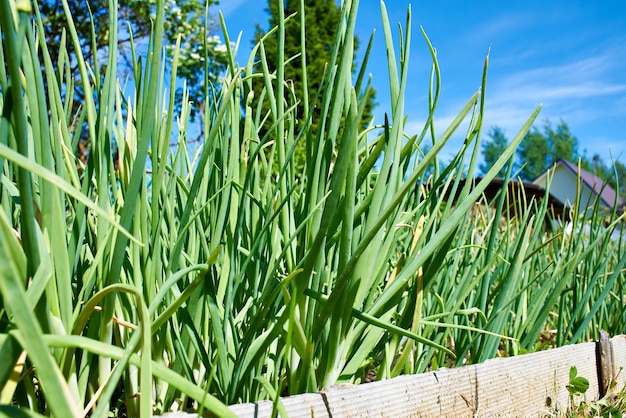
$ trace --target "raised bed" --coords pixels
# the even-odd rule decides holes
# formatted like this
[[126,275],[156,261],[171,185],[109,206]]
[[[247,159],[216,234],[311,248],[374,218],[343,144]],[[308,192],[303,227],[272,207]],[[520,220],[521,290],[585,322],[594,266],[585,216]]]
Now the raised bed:
[[[316,393],[280,398],[289,417],[433,417],[448,416],[463,417],[486,416],[539,416],[551,411],[563,410],[568,406],[569,394],[566,387],[569,383],[570,367],[576,366],[579,376],[589,379],[589,388],[586,393],[586,400],[599,399],[610,382],[616,381],[618,390],[626,386],[626,336],[620,335],[612,338],[604,337],[598,342],[583,343],[535,353],[506,358],[493,359],[480,364],[451,369],[441,369],[423,374],[402,376],[392,379],[354,386],[345,384]],[[271,417],[273,405],[270,400],[256,403],[233,405],[229,408],[240,417]],[[197,414],[165,414],[169,417],[193,417]]]

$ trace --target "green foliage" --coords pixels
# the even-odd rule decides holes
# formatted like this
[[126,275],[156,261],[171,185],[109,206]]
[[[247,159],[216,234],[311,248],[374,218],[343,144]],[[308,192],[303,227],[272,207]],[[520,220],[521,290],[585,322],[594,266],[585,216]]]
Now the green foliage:
[[563,120],[557,125],[556,130],[552,129],[551,123],[546,123],[544,127],[544,134],[548,140],[548,142],[550,149],[550,156],[549,165],[552,165],[562,158],[569,161],[577,161],[579,155],[578,150],[578,139],[571,134],[569,127]]
[[[578,147],[578,140],[571,132],[566,122],[561,121],[554,129],[549,121],[544,124],[543,132],[534,126],[521,143],[516,155],[516,166],[520,171],[520,175],[523,180],[533,181],[562,158],[575,163],[580,157],[582,161],[582,168],[605,180],[614,188],[622,193],[626,190],[624,184],[626,180],[624,166],[621,162],[615,161],[611,168],[606,166],[599,156],[595,155],[590,159],[580,153]],[[501,127],[494,126],[489,133],[490,140],[483,143],[482,152],[484,163],[479,167],[483,173],[487,171],[498,156],[508,143],[507,139]],[[499,175],[504,178],[504,170]]]
[[[573,216],[571,232],[546,230],[547,203],[505,194],[490,207],[481,200],[486,187],[510,161],[539,113],[538,107],[479,183],[459,187],[466,175],[473,176],[477,164],[488,62],[481,85],[442,133],[432,125],[439,95],[439,69],[433,45],[421,32],[432,57],[429,115],[423,131],[411,138],[404,134],[406,84],[412,37],[410,8],[406,28],[395,45],[384,2],[381,6],[392,108],[384,123],[363,129],[359,125],[367,104],[359,100],[358,77],[353,78],[357,1],[343,3],[339,30],[320,89],[320,130],[314,134],[311,123],[300,123],[296,105],[302,101],[289,88],[284,54],[276,55],[276,72],[270,71],[262,42],[257,44],[244,71],[229,54],[230,65],[206,112],[202,147],[193,155],[188,148],[191,104],[186,96],[176,114],[174,91],[164,96],[166,75],[162,52],[165,26],[165,4],[159,2],[147,54],[131,59],[135,95],[128,101],[116,79],[118,54],[108,54],[104,78],[92,77],[87,63],[77,50],[78,71],[85,94],[82,108],[76,106],[70,72],[52,62],[43,38],[43,21],[33,18],[25,2],[0,2],[3,59],[0,73],[0,359],[0,403],[27,411],[53,416],[103,417],[114,412],[136,417],[191,407],[220,416],[233,416],[225,404],[272,399],[279,410],[278,395],[315,391],[338,383],[390,377],[532,350],[544,329],[555,330],[556,346],[591,339],[600,327],[611,333],[622,332],[626,317],[622,296],[626,276],[625,239],[612,237],[621,221],[614,212],[607,218],[594,207]],[[467,121],[464,144],[448,164],[435,164],[444,146]],[[80,135],[83,123],[93,146],[88,165],[82,166],[69,150]],[[294,169],[296,143],[310,137],[303,178]],[[285,19],[277,20],[278,52],[285,49]],[[270,102],[269,114],[253,105],[252,94]],[[110,49],[116,49],[117,21],[111,14]],[[499,221],[509,206],[518,216],[505,224]],[[175,81],[178,55],[174,52],[169,83]],[[70,22],[68,37],[76,45],[80,38]],[[111,154],[111,140],[119,143],[119,154]],[[276,128],[267,136],[266,116]],[[254,68],[260,54],[262,69]]]
[[589,383],[588,379],[577,375],[577,369],[575,366],[571,366],[569,374],[569,384],[565,387],[572,396],[585,394],[589,387]]
[[609,184],[616,190],[618,190],[622,197],[626,199],[626,165],[621,162],[617,160],[613,162],[614,174],[609,181]]
[[[285,78],[293,83],[293,90],[296,97],[311,100],[321,86],[326,66],[328,65],[339,26],[341,14],[341,9],[334,0],[327,0],[317,1],[307,0],[303,1],[304,13],[299,0],[284,1],[284,17],[292,16],[290,20],[285,22],[284,29],[284,56],[286,61],[292,59],[290,63],[285,66]],[[257,23],[254,44],[259,42],[263,38],[265,53],[270,59],[268,66],[270,72],[276,72],[276,62],[274,58],[278,52],[278,33],[272,36],[264,37],[267,31]],[[277,26],[279,21],[278,1],[268,1],[267,13],[269,29]],[[304,33],[305,48],[301,46],[302,32]],[[305,52],[304,56],[300,56],[303,49]],[[305,64],[306,72],[302,71]]]
[[595,154],[591,159],[583,158],[582,163],[582,167],[593,174],[606,181],[610,187],[617,191],[622,198],[626,199],[626,166],[620,160],[615,160],[608,164],[603,161],[599,155]]
[[[276,73],[279,60],[274,58],[279,54],[284,60],[283,68],[287,95],[299,99],[295,104],[296,122],[301,126],[309,122],[312,126],[307,137],[299,141],[295,149],[295,163],[297,172],[302,172],[305,158],[311,158],[311,154],[316,145],[311,143],[319,140],[322,134],[319,129],[329,129],[324,124],[322,110],[328,97],[323,94],[334,76],[336,62],[332,63],[333,55],[337,53],[334,49],[343,35],[341,28],[346,23],[341,20],[342,11],[336,0],[284,0],[282,4],[284,9],[280,14],[278,1],[268,0],[268,29],[276,27],[282,16],[287,17],[284,26],[284,44],[279,48],[279,31],[265,37],[266,30],[257,23],[254,44],[263,43],[262,52],[267,59],[267,68],[270,73]],[[365,63],[363,63],[359,78],[355,83],[357,94],[357,101],[361,109],[359,130],[365,129],[372,121],[376,93],[374,88],[370,85],[363,86]],[[268,113],[271,105],[262,95],[254,94],[253,108],[260,106],[264,114]],[[353,35],[355,53],[351,61],[352,69],[356,68],[356,52],[359,46],[359,39]],[[264,79],[256,79],[253,83],[253,89],[257,94],[263,87]],[[268,120],[262,130],[262,134],[273,131],[274,120]],[[347,122],[343,118],[340,125],[345,126]],[[262,64],[258,64],[256,70],[260,71]]]
[[[177,74],[180,79],[186,81],[190,101],[198,105],[192,108],[192,116],[203,109],[207,89],[211,95],[226,67],[228,57],[225,46],[215,32],[215,24],[205,12],[209,6],[217,4],[217,0],[166,0],[164,4],[165,19],[164,24],[165,48],[171,55],[180,36],[180,42]],[[75,45],[68,40],[68,27],[64,3],[69,11],[77,33],[83,59],[91,65],[96,77],[100,77],[106,71],[107,57],[112,29],[108,23],[111,12],[109,0],[39,0],[38,4],[42,15],[45,38],[53,62],[65,63],[73,76],[80,81]],[[133,45],[145,45],[150,35],[156,14],[157,0],[116,0],[113,4],[118,16],[118,31],[115,49],[119,53],[122,60],[122,83],[133,68]],[[75,93],[82,97],[84,93],[81,89],[75,89]],[[178,92],[182,95],[182,87]]]
[[540,176],[546,169],[550,167],[550,163],[552,159],[550,145],[548,138],[537,129],[533,128],[526,136],[520,145],[517,153],[520,166],[522,167],[520,173],[521,178],[525,180],[533,180]]
[[[482,147],[483,162],[479,167],[482,173],[487,173],[489,170],[508,146],[508,141],[503,130],[498,126],[492,127],[488,135],[492,140],[483,142]],[[496,174],[502,178],[506,175],[506,167]]]
[[594,400],[587,400],[585,396],[590,384],[586,378],[577,375],[577,368],[572,365],[569,375],[569,383],[566,387],[570,395],[569,403],[566,410],[550,414],[551,416],[566,417],[592,417],[615,418],[621,418],[626,410],[626,388],[622,388],[619,392],[615,390],[616,382],[612,382],[607,393],[602,399]]

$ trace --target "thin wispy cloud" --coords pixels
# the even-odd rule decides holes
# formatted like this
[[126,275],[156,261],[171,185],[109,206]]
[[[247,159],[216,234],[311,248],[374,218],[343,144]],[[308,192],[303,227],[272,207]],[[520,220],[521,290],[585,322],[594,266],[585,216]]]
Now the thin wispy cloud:
[[487,103],[488,111],[487,120],[497,125],[510,127],[520,122],[520,115],[532,105],[543,103],[544,107],[542,117],[554,120],[562,119],[569,123],[594,122],[611,116],[622,117],[626,120],[626,79],[615,75],[626,72],[625,63],[620,59],[626,52],[623,47],[619,48],[610,45],[596,55],[560,64],[529,69],[501,76],[493,82],[489,90]]
[[[536,124],[540,130],[547,121],[557,124],[562,120],[570,126],[571,132],[579,138],[579,149],[599,154],[608,161],[610,153],[626,160],[626,22],[619,18],[626,9],[622,2],[578,4],[559,0],[548,3],[536,1],[523,3],[488,2],[479,9],[465,2],[456,2],[454,7],[443,7],[434,3],[413,4],[413,38],[405,109],[408,116],[405,130],[408,135],[420,134],[427,118],[430,55],[419,33],[419,25],[423,26],[436,49],[442,74],[442,91],[435,117],[437,134],[441,135],[480,85],[485,51],[491,46],[483,129],[484,137],[495,124],[504,129],[507,137],[512,138],[539,104],[544,104]],[[254,33],[254,22],[265,22],[267,1],[234,0],[222,2],[217,8],[223,11],[231,33],[243,31],[244,37],[241,49],[245,49]],[[391,109],[385,47],[379,30],[367,70],[373,74],[379,105],[374,111],[378,124]],[[381,29],[378,3],[361,2],[357,31],[363,40],[374,28]],[[388,2],[387,7],[392,26],[399,22],[404,24],[408,2]],[[451,139],[450,153],[457,152],[466,133],[467,125],[462,125]]]
[[466,33],[465,40],[478,45],[487,45],[492,43],[495,39],[499,39],[505,36],[511,35],[516,33],[532,24],[535,18],[532,13],[526,12],[516,12],[514,13],[504,13],[486,21],[481,21],[474,24]]
[[611,82],[611,76],[610,72],[616,65],[614,52],[606,52],[599,56],[587,58],[563,64],[530,69],[504,76],[497,81],[493,89],[503,96],[497,99],[509,101],[542,100],[553,100],[579,98],[612,95],[626,91],[626,82]]
[[[532,68],[508,74],[500,74],[488,81],[483,130],[486,135],[490,128],[497,125],[503,129],[510,139],[514,136],[538,104],[543,104],[543,110],[535,124],[539,128],[548,121],[557,123],[561,120],[574,125],[585,122],[592,123],[601,123],[602,118],[613,116],[626,118],[626,83],[615,79],[615,69],[624,65],[619,59],[615,49],[607,49],[595,55],[563,63]],[[598,153],[608,159],[610,154],[624,158],[624,141],[615,140],[609,136],[598,135],[593,138],[589,137],[580,145],[580,152],[587,150],[590,154]],[[454,119],[465,103],[466,98],[452,97],[443,97],[435,117],[437,131],[440,135]],[[424,128],[425,117],[414,117],[410,118],[405,126],[407,134],[417,134]],[[466,128],[461,127],[454,136],[448,147],[452,153],[462,143]],[[592,101],[613,102],[613,106],[593,106]]]
[[225,18],[225,19],[229,19],[231,14],[232,13],[245,4],[250,2],[246,0],[229,0],[227,1],[223,1],[218,4],[220,5],[215,6],[215,9],[221,11]]

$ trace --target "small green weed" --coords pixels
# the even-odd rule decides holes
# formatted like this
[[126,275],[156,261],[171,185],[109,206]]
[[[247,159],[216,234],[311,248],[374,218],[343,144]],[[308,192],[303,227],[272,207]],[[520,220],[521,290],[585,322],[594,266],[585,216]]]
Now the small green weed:
[[569,383],[566,387],[570,395],[568,408],[562,413],[550,413],[546,416],[561,417],[586,417],[621,418],[626,410],[626,386],[616,392],[616,384],[614,381],[604,397],[598,400],[587,400],[585,395],[589,387],[589,381],[584,377],[578,375],[576,366],[570,367]]
[[570,399],[573,400],[575,396],[580,395],[584,395],[589,387],[589,383],[588,379],[577,375],[577,369],[574,365],[570,368],[569,379],[569,383],[566,387],[570,395]]

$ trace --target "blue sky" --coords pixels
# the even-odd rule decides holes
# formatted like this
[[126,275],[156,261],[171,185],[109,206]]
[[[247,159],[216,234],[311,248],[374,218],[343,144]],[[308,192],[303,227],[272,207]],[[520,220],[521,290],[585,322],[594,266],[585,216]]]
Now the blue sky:
[[[408,120],[405,130],[409,135],[420,132],[426,118],[428,80],[431,64],[429,53],[419,30],[422,25],[436,50],[441,70],[442,86],[440,101],[436,115],[437,132],[442,133],[469,98],[480,87],[484,58],[491,47],[487,89],[484,134],[494,125],[502,127],[509,139],[513,137],[538,104],[544,104],[536,125],[541,128],[548,119],[554,127],[563,119],[579,141],[579,151],[591,156],[597,153],[608,163],[612,157],[626,162],[626,0],[590,1],[534,0],[520,2],[480,1],[424,1],[412,3],[412,41],[410,61],[410,81],[407,87],[406,111]],[[376,29],[373,57],[368,67],[377,91],[376,123],[381,123],[383,113],[390,111],[386,62],[385,53],[379,1],[360,0],[356,34],[365,42]],[[223,0],[217,8],[222,10],[232,41],[242,32],[239,56],[243,66],[251,48],[255,22],[267,28],[266,0]],[[386,4],[392,28],[405,24],[409,1],[389,0]],[[449,155],[460,147],[460,137],[447,148]]]

